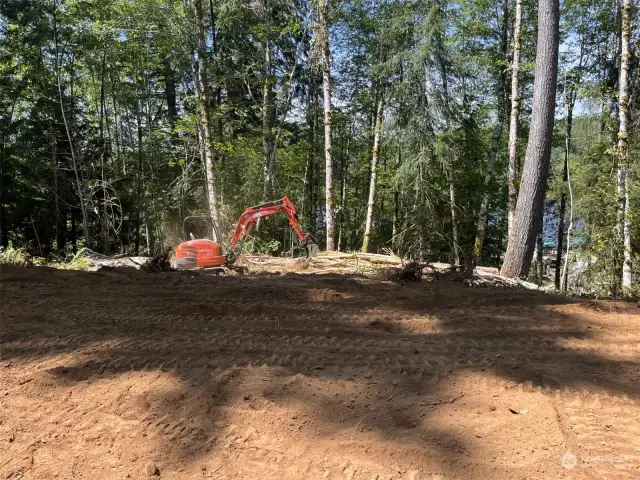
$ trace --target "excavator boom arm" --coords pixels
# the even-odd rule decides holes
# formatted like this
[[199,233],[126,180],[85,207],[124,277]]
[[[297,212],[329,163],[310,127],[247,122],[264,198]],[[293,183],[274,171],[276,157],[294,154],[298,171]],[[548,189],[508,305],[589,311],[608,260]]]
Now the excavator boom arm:
[[282,212],[289,218],[289,224],[296,234],[301,243],[306,243],[311,235],[303,229],[299,222],[295,207],[288,197],[286,196],[279,200],[247,208],[238,219],[229,247],[233,251],[238,243],[247,237],[255,224],[261,218]]

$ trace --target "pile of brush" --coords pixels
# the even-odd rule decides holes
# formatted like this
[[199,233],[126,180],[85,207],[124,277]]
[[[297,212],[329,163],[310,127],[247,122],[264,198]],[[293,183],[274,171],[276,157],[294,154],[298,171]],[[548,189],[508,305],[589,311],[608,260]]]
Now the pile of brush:
[[164,273],[169,272],[174,270],[171,264],[171,251],[168,251],[154,256],[148,260],[141,266],[141,270],[145,271],[148,273]]

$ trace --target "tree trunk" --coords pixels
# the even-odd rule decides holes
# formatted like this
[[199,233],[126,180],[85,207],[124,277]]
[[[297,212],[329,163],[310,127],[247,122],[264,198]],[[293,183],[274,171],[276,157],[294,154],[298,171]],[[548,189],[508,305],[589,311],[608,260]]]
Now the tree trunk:
[[537,261],[536,265],[537,267],[536,278],[538,285],[542,285],[543,281],[544,273],[544,245],[543,232],[544,212],[541,216],[540,229],[537,238]]
[[312,77],[310,82],[307,99],[307,114],[308,142],[311,147],[308,153],[303,182],[303,204],[301,210],[307,215],[311,231],[315,232],[315,210],[313,196],[313,188],[316,151],[317,99],[314,78]]
[[342,157],[341,180],[341,190],[340,213],[340,220],[337,251],[342,251],[343,239],[343,231],[346,221],[346,216],[345,211],[346,203],[347,181],[348,176],[349,156],[351,136],[348,136],[347,141],[346,154]]
[[[448,153],[448,146],[444,147],[445,152],[443,162],[449,188],[450,211],[451,215],[452,224],[451,265],[460,265],[459,249],[456,201],[453,162]],[[443,91],[444,111],[445,122],[446,126],[445,131],[449,132],[451,127],[452,111],[450,107],[450,99],[448,89],[448,64],[445,54],[443,32],[439,32],[436,37],[438,48],[436,52],[436,56],[438,61]],[[422,255],[422,235],[420,238],[420,255]],[[422,184],[422,174],[420,174],[420,184]]]
[[8,230],[7,232],[8,225],[5,207],[5,190],[6,188],[5,183],[4,168],[6,151],[5,136],[3,131],[3,137],[0,156],[0,247],[8,248]]
[[[295,90],[292,85],[298,65],[298,59],[301,55],[304,42],[307,37],[307,30],[305,29],[301,39],[295,47],[294,65],[288,76],[288,80],[283,89],[284,99],[282,113],[278,113],[275,101],[276,95],[274,91],[275,84],[272,58],[271,25],[273,13],[268,0],[265,0],[263,13],[265,17],[266,29],[264,52],[264,79],[263,90],[262,125],[263,133],[262,137],[264,162],[263,175],[264,182],[263,193],[263,202],[266,202],[270,192],[273,188],[275,176],[276,157],[280,138],[284,121],[291,107]],[[218,104],[221,104],[221,90],[217,88]],[[219,121],[219,136],[222,137],[222,125]],[[260,218],[256,223],[256,230],[260,225]]]
[[380,148],[380,136],[381,132],[384,108],[384,89],[379,94],[375,121],[374,136],[371,165],[371,171],[365,228],[364,236],[361,251],[365,253],[368,251],[370,241],[375,194],[377,170],[377,165]]
[[0,155],[0,247],[6,248],[8,245],[7,221],[5,207],[5,189],[4,168],[6,147],[5,142],[5,136],[3,131],[3,137]]
[[533,100],[533,107],[529,139],[523,171],[522,181],[511,232],[501,273],[509,277],[526,277],[529,271],[536,235],[540,227],[541,217],[540,213],[544,202],[550,158],[555,109],[559,39],[559,0],[540,0],[538,15],[538,31],[536,65]]
[[[569,197],[569,204],[570,208],[569,217],[569,225],[567,229],[566,239],[567,245],[567,252],[565,257],[561,280],[561,290],[566,292],[568,283],[568,264],[571,245],[570,241],[573,224],[573,211],[574,201],[569,164],[567,158],[566,169],[566,174]],[[567,137],[566,146],[567,153],[569,150],[569,137]]]
[[107,47],[105,42],[101,67],[100,94],[100,107],[99,120],[100,142],[100,159],[101,177],[103,198],[102,199],[102,217],[101,221],[102,239],[103,243],[102,248],[104,254],[108,254],[110,249],[110,237],[108,213],[108,198],[106,174],[105,164],[106,156],[105,118],[106,113],[105,92],[106,56]]
[[325,198],[326,202],[325,213],[326,239],[326,251],[334,251],[334,236],[335,232],[334,221],[333,184],[332,141],[332,117],[331,94],[330,58],[329,39],[329,19],[328,0],[318,0],[319,26],[318,31],[321,44],[322,57],[321,61],[323,80],[324,114],[325,144]]
[[624,187],[625,199],[624,222],[624,256],[622,284],[623,288],[623,293],[632,286],[632,261],[631,238],[630,230],[631,228],[630,195],[630,182],[629,175],[625,173],[625,183]]
[[[205,169],[206,161],[206,146],[202,122],[198,119],[196,123],[196,127],[198,142],[198,148],[199,156],[203,170]],[[196,80],[195,84],[197,97],[201,99],[200,89],[200,85],[198,81],[197,62],[192,62],[191,65],[193,75]],[[204,183],[205,197],[208,203],[209,198],[207,177],[205,171],[205,185]],[[195,57],[195,53],[192,49],[191,54],[192,58]],[[180,221],[184,218],[180,214]],[[198,113],[200,109],[198,105]]]
[[197,92],[199,99],[200,122],[201,124],[204,155],[203,164],[205,172],[207,202],[210,215],[217,224],[220,225],[214,155],[214,148],[211,136],[211,126],[209,109],[211,104],[208,86],[205,32],[204,18],[201,0],[194,0],[197,24],[197,54],[198,58],[197,67]]
[[[392,228],[392,249],[396,250],[398,242],[397,239],[398,234],[398,230],[400,206],[400,194],[399,189],[397,184],[394,184],[394,208]],[[400,168],[402,160],[401,152],[401,148],[398,146],[396,155],[395,170],[397,176],[398,171]]]
[[140,247],[141,210],[144,202],[142,197],[143,193],[142,185],[143,179],[143,139],[142,118],[140,102],[139,100],[136,104],[136,113],[138,148],[137,157],[136,184],[136,205],[135,228],[135,255],[139,257]]
[[145,234],[147,251],[147,256],[153,256],[154,252],[153,253],[152,242],[150,235],[150,231],[147,213],[145,209],[142,213],[145,230]]
[[165,88],[165,97],[167,104],[167,117],[169,124],[172,129],[175,128],[176,119],[178,118],[177,102],[176,97],[176,91],[175,74],[171,66],[169,59],[165,58],[163,61],[163,72]]
[[317,207],[318,205],[317,192],[319,185],[318,159],[318,152],[319,148],[318,141],[319,110],[318,105],[318,94],[317,85],[314,84],[312,102],[313,102],[312,117],[311,146],[312,144],[310,160],[309,181],[310,191],[309,189],[310,199],[310,214],[312,218],[311,223],[314,229],[318,229],[318,222]]
[[[485,236],[488,214],[488,210],[490,195],[489,188],[493,174],[494,165],[500,145],[500,141],[502,134],[505,118],[505,80],[502,70],[497,74],[497,118],[493,130],[491,143],[487,159],[487,164],[483,187],[483,194],[481,202],[476,232],[474,248],[474,265],[480,263]],[[508,40],[508,0],[503,0],[502,12],[501,51],[502,59],[506,62],[507,58]]]
[[5,176],[5,163],[7,159],[7,139],[13,119],[13,115],[16,102],[14,98],[11,108],[8,113],[7,120],[2,131],[2,141],[0,145],[0,247],[8,248],[8,226],[5,202],[6,181]]
[[[58,252],[63,254],[66,246],[66,210],[60,208],[60,203],[61,195],[59,185],[59,176],[57,141],[55,133],[53,129],[53,125],[50,125],[51,133],[51,159],[54,195],[55,218],[56,248]],[[1,174],[1,167],[0,169],[0,176]]]
[[120,140],[120,132],[123,130],[118,128],[119,122],[118,112],[116,99],[116,95],[114,94],[114,90],[116,82],[114,80],[113,72],[111,72],[112,96],[112,100],[114,119],[114,136],[116,155],[116,165],[118,166],[122,165],[123,176],[126,176],[126,162],[121,163],[120,152],[120,146],[122,143]]
[[558,226],[556,246],[557,247],[556,256],[554,282],[556,290],[560,290],[563,286],[562,277],[562,271],[563,269],[562,262],[565,233],[564,235],[566,207],[566,194],[565,187],[568,181],[569,156],[571,147],[572,131],[573,110],[575,102],[575,85],[569,86],[565,78],[565,101],[566,111],[565,140],[565,150],[563,170],[563,188],[560,201]]
[[[215,116],[213,123],[214,139],[215,143],[224,143],[224,130],[223,117],[221,109],[223,103],[220,76],[220,66],[224,61],[224,56],[220,54],[220,36],[216,26],[217,18],[216,11],[214,7],[216,0],[209,0],[209,20],[212,61],[212,65],[213,89],[212,106]],[[225,183],[224,174],[225,170],[224,165],[227,155],[224,150],[220,151],[214,149],[215,157],[214,156],[215,163],[219,165],[218,170],[217,184],[219,197],[218,206],[219,212],[224,206],[224,193]]]
[[267,201],[273,186],[275,171],[274,133],[273,131],[274,109],[273,76],[271,54],[271,12],[269,0],[264,0],[264,11],[266,30],[264,48],[264,63],[263,67],[264,71],[263,99],[262,112],[262,137],[264,164],[263,175],[264,182],[262,199],[263,203]]
[[450,161],[447,161],[446,172],[449,185],[450,208],[452,224],[452,254],[451,263],[454,265],[460,265],[459,246],[458,234],[456,200],[453,168]]
[[[563,188],[561,195],[558,217],[558,225],[556,245],[556,255],[555,268],[554,283],[556,290],[560,290],[562,286],[561,278],[563,250],[564,246],[564,233],[566,210],[566,194]],[[568,148],[566,148],[563,170],[563,185],[566,184],[568,176]],[[571,130],[568,124],[566,128],[567,133]]]
[[618,99],[619,109],[618,154],[618,226],[618,234],[623,252],[622,281],[623,293],[627,292],[632,283],[632,273],[630,203],[628,165],[629,160],[628,127],[630,122],[629,103],[629,80],[631,0],[621,0],[621,45],[619,91]]
[[510,234],[513,224],[518,196],[518,183],[519,177],[518,173],[517,150],[518,125],[520,110],[519,73],[520,64],[521,34],[522,0],[516,0],[513,37],[513,53],[511,87],[511,108],[509,126],[509,133],[508,150],[509,154],[508,169],[508,236]]
[[483,193],[481,201],[474,245],[474,264],[477,265],[480,263],[484,242],[488,217],[488,211],[490,196],[489,188],[502,132],[503,117],[500,113],[494,126],[490,149],[488,154],[486,171],[483,186]]
[[71,231],[70,238],[72,246],[72,253],[75,254],[77,253],[77,227],[76,218],[73,210],[70,210],[71,220]]
[[61,68],[59,62],[59,57],[57,31],[57,18],[55,12],[58,9],[57,4],[54,0],[53,28],[55,51],[55,66],[56,72],[58,93],[60,104],[61,112],[69,144],[70,152],[72,160],[72,165],[76,181],[76,189],[81,209],[85,241],[85,245],[91,245],[91,239],[89,233],[88,215],[84,197],[84,190],[77,164],[76,157],[73,145],[73,140],[67,119],[64,104],[63,92],[61,80]]

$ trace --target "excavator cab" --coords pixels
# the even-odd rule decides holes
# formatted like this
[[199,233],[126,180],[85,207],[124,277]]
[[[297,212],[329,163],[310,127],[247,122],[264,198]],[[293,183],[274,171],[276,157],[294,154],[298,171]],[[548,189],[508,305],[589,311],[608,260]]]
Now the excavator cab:
[[202,215],[200,216],[190,216],[185,218],[183,224],[183,235],[184,239],[179,239],[180,243],[176,249],[176,265],[178,269],[211,268],[223,267],[227,262],[227,258],[224,253],[221,243],[221,239],[216,224],[210,216]]
[[196,216],[189,216],[184,219],[182,229],[182,233],[184,240],[180,239],[180,242],[187,240],[208,239],[218,243],[220,240],[216,224],[210,216],[204,215],[198,215]]

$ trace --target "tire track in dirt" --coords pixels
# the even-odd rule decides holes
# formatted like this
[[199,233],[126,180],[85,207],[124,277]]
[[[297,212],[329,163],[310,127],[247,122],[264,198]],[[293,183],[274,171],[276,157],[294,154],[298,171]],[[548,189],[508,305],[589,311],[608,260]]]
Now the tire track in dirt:
[[[0,454],[0,472],[30,472],[34,478],[48,478],[51,473],[95,472],[101,479],[134,474],[148,458],[160,463],[163,478],[191,478],[216,471],[228,477],[317,478],[327,474],[332,478],[430,478],[434,475],[488,478],[636,478],[638,463],[637,353],[640,345],[627,326],[619,330],[608,312],[604,331],[590,332],[592,312],[587,323],[552,297],[529,298],[523,293],[480,292],[453,284],[430,286],[430,290],[369,282],[298,278],[220,279],[176,287],[167,277],[147,277],[125,283],[102,278],[95,303],[95,278],[79,274],[71,292],[66,283],[33,283],[49,295],[25,298],[19,283],[9,287],[12,297],[1,354],[6,374],[0,382],[3,411],[0,436],[13,434],[9,462]],[[559,411],[572,442],[544,448],[545,436],[561,438],[554,407]],[[570,448],[580,461],[574,469],[564,470],[559,459]],[[524,297],[530,306],[508,303]],[[459,292],[453,303],[451,289]]]

